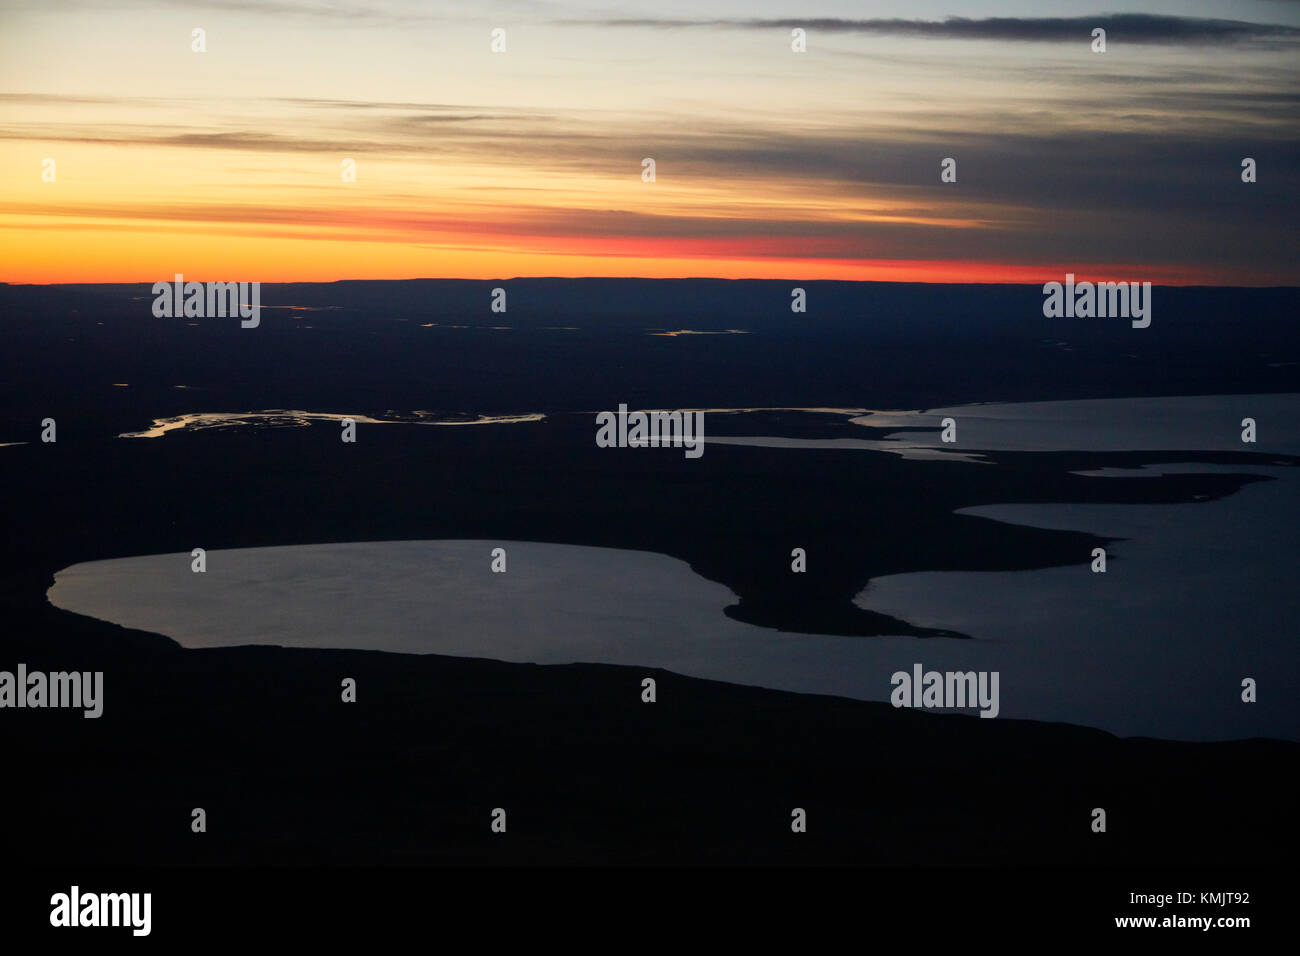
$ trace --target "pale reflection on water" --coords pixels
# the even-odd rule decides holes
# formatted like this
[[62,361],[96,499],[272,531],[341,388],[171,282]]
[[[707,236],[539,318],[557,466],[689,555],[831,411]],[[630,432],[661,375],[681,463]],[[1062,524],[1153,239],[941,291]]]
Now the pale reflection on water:
[[541,421],[546,417],[541,413],[507,416],[490,416],[480,415],[473,418],[455,419],[436,418],[431,412],[418,411],[402,416],[387,418],[376,418],[356,413],[334,413],[276,409],[238,413],[193,413],[171,417],[154,419],[151,428],[142,431],[122,433],[118,438],[159,438],[172,431],[229,426],[257,426],[276,425],[307,426],[313,421],[339,421],[350,419],[359,424],[413,424],[450,426],[484,424],[503,424]]

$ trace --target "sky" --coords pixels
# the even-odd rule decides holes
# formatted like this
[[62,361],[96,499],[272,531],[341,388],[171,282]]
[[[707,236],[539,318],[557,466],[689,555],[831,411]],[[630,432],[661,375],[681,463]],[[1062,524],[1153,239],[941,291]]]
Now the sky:
[[[429,277],[608,276],[1047,282],[1071,272],[1084,277],[1199,285],[1300,285],[1300,55],[1300,0],[1166,0],[1088,5],[1040,0],[667,0],[628,2],[394,2],[0,0],[0,282],[152,282],[163,279],[278,281]],[[956,182],[940,181],[943,159],[956,160]],[[1093,52],[1092,28],[1106,29],[1106,52]],[[791,50],[794,28],[806,30],[806,53]],[[1256,182],[1241,181],[1245,157],[1256,160]],[[491,50],[495,28],[505,30],[505,52]],[[655,160],[655,181],[643,181],[643,159]],[[205,52],[193,51],[195,28],[204,30]]]

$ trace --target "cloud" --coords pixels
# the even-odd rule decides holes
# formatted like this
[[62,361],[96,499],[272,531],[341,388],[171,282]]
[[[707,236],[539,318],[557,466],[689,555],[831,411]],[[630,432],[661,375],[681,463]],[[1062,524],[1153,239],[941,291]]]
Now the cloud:
[[[437,23],[455,23],[465,20],[466,8],[443,4],[430,4],[417,0],[396,4],[389,2],[336,2],[332,0],[119,0],[113,6],[118,14],[127,9],[150,11],[160,8],[174,8],[188,12],[198,10],[279,18],[293,18],[325,24],[331,22],[346,26],[425,26]],[[87,9],[96,10],[103,8],[102,0],[0,0],[0,7],[22,12],[33,11],[44,13],[74,12]],[[520,12],[532,15],[554,13],[560,7],[544,0],[500,0],[494,6],[502,13]]]
[[800,29],[827,33],[879,35],[931,39],[997,40],[1027,42],[1084,42],[1090,40],[1092,28],[1103,27],[1110,42],[1171,45],[1187,45],[1276,41],[1291,43],[1300,41],[1300,28],[1275,24],[1264,24],[1235,20],[1147,14],[1099,14],[1067,18],[1031,18],[999,17],[976,19],[955,16],[936,21],[911,19],[776,18],[704,19],[668,18],[635,18],[564,20],[565,24],[610,27],[674,28],[708,27],[730,29]]

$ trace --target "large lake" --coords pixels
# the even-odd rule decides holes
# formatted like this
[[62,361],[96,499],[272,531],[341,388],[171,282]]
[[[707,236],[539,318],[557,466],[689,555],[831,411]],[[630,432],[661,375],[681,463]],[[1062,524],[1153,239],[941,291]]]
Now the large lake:
[[[736,600],[730,589],[703,579],[677,559],[654,553],[511,541],[397,541],[312,545],[208,552],[206,574],[192,573],[190,553],[140,556],[78,564],[59,572],[48,596],[57,607],[172,637],[187,648],[256,644],[442,654],[541,663],[597,662],[663,668],[682,674],[787,690],[881,701],[889,699],[891,674],[920,662],[927,669],[1000,671],[1000,717],[1064,721],[1131,735],[1210,741],[1260,736],[1300,739],[1299,589],[1295,587],[1297,473],[1284,465],[1176,465],[1147,467],[1140,474],[1218,470],[1271,476],[1222,500],[1176,505],[1001,505],[966,509],[961,513],[1016,524],[1079,530],[1113,538],[1107,574],[1092,574],[1087,565],[1025,572],[952,572],[893,575],[872,581],[857,603],[917,624],[958,630],[974,640],[838,637],[777,632],[730,620],[722,611]],[[1191,450],[1257,450],[1232,440],[1245,413],[1259,419],[1262,451],[1297,453],[1297,396],[1234,396],[1210,408],[1207,399],[1119,400],[1104,409],[1073,402],[944,410],[965,423],[1032,421],[1033,428],[993,425],[965,449],[1006,445],[1005,427],[1055,448],[1134,447]],[[1258,681],[1258,703],[1241,702],[1241,680]],[[507,573],[489,570],[494,547],[507,549]],[[897,414],[910,425],[929,424],[934,412]],[[1127,425],[1147,440],[1116,437]],[[1108,423],[1099,432],[1082,405]]]

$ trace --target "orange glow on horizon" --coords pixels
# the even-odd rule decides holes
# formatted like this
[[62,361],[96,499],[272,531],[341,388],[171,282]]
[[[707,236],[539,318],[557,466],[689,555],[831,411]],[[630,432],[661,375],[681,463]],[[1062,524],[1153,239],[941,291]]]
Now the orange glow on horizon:
[[464,235],[462,246],[308,238],[299,230],[269,231],[234,243],[214,229],[204,234],[172,234],[164,227],[123,232],[73,225],[60,229],[3,229],[5,270],[0,280],[14,284],[100,283],[154,283],[180,273],[196,281],[325,282],[344,280],[394,280],[420,278],[497,279],[543,277],[778,279],[796,281],[826,280],[937,283],[1010,283],[1041,284],[1073,273],[1078,281],[1148,281],[1162,285],[1285,285],[1283,277],[1263,273],[1248,278],[1214,269],[1110,263],[1017,263],[950,259],[800,257],[781,253],[793,243],[738,238],[704,239],[558,237],[547,245],[549,253],[526,248],[494,248],[504,237]]

